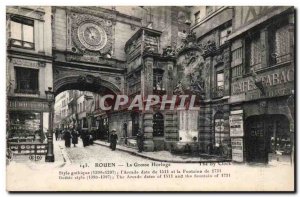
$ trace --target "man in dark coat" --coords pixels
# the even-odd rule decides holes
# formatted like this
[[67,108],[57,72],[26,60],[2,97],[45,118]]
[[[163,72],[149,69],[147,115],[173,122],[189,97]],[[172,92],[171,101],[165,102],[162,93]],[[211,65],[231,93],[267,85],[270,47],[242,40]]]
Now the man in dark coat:
[[89,145],[88,142],[89,142],[88,137],[89,139],[88,135],[89,136],[86,130],[82,130],[81,135],[82,140],[83,144],[84,147]]
[[65,146],[68,147],[70,147],[71,142],[71,138],[72,138],[71,134],[69,130],[66,130],[64,133]]
[[72,143],[74,146],[75,148],[76,144],[78,144],[78,140],[79,132],[77,130],[73,129],[71,134],[72,136]]
[[116,130],[112,130],[112,134],[110,136],[110,148],[114,151],[116,148],[116,146],[118,138],[117,133],[116,135]]
[[139,131],[137,135],[137,140],[138,152],[142,152],[143,150],[144,135],[141,130],[140,128]]
[[55,136],[57,142],[59,135],[59,129],[57,127],[55,131]]

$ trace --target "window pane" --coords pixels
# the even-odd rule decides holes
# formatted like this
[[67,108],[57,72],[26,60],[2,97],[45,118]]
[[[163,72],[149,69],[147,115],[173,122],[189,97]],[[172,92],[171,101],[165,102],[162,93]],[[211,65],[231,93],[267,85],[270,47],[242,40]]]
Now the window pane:
[[255,70],[256,69],[260,68],[261,58],[261,47],[260,38],[258,37],[254,38],[253,38],[251,42],[250,49],[251,56],[250,57],[250,64],[251,66],[255,66]]
[[23,38],[24,41],[33,43],[33,26],[31,26],[23,24],[23,34],[24,32],[23,36],[24,40]]
[[218,82],[223,81],[224,81],[224,73],[218,73],[217,76],[217,80]]
[[37,91],[38,89],[38,70],[34,69],[20,68],[16,68],[17,84],[17,89],[20,90],[27,91],[25,92],[29,93],[33,91]]
[[21,34],[22,30],[21,32],[21,24],[13,21],[11,21],[11,38],[15,39],[20,40],[22,39]]

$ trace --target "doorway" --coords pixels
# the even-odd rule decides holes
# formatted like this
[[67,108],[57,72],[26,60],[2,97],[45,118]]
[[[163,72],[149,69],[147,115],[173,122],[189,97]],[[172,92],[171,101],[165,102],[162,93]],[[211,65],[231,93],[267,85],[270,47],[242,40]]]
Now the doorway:
[[246,162],[264,163],[268,163],[272,158],[272,156],[277,155],[283,157],[291,153],[291,144],[289,128],[289,122],[285,115],[260,115],[256,116],[252,116],[246,119],[245,126],[246,131],[245,134]]

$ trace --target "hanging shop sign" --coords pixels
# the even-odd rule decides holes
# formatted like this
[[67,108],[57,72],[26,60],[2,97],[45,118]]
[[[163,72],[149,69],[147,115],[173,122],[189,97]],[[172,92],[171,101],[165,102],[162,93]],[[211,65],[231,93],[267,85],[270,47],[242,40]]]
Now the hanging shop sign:
[[243,162],[243,154],[244,150],[243,143],[243,138],[231,138],[232,154],[232,161],[241,162]]
[[230,132],[230,136],[233,137],[242,137],[244,136],[243,121],[243,111],[241,110],[237,110],[239,111],[232,111],[230,117],[229,115]]

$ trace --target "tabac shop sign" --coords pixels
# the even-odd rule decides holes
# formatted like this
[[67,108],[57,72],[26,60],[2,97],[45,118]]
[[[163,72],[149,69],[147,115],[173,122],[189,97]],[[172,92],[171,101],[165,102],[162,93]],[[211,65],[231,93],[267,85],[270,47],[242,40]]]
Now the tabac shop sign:
[[[288,94],[290,93],[289,89],[294,88],[286,84],[290,83],[294,81],[294,69],[292,68],[282,68],[284,69],[279,69],[268,72],[261,75],[257,76],[257,80],[261,81],[266,91],[266,93],[265,97],[279,96]],[[242,80],[232,83],[232,95],[237,95],[245,92],[250,95],[251,91],[254,92],[260,92],[255,84],[254,78],[253,77],[249,77]],[[251,97],[247,99],[256,99]],[[261,98],[261,95],[256,96]],[[277,88],[280,87],[280,89]]]

